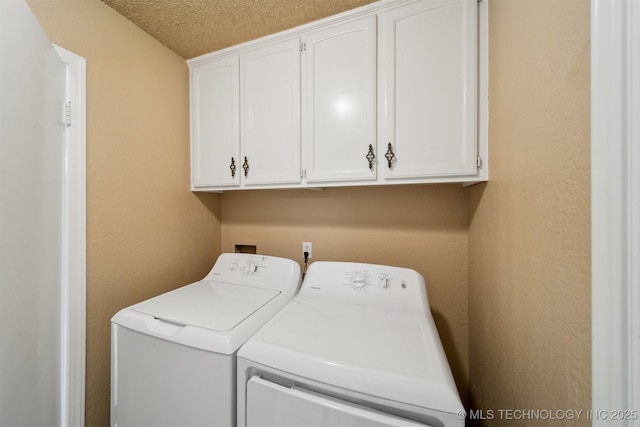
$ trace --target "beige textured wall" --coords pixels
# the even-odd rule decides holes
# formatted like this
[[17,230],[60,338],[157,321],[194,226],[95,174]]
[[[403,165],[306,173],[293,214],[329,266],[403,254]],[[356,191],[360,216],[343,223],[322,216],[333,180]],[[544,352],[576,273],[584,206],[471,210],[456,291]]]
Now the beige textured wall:
[[222,251],[233,251],[235,244],[256,244],[259,252],[302,261],[301,246],[303,241],[313,242],[313,260],[333,260],[378,263],[412,268],[420,272],[425,278],[433,315],[453,371],[462,398],[466,403],[468,376],[467,236],[467,210],[465,189],[458,185],[418,185],[356,188],[328,188],[321,191],[303,190],[286,190],[227,192],[222,195]]
[[[52,40],[88,59],[87,215],[88,219],[87,426],[109,425],[109,318],[121,307],[202,277],[220,251],[232,251],[234,243],[256,243],[260,252],[298,259],[302,240],[313,242],[314,258],[386,263],[415,268],[425,276],[432,310],[464,401],[469,387],[473,406],[485,409],[547,408],[574,409],[590,407],[589,102],[589,1],[490,0],[490,105],[491,182],[466,189],[447,185],[325,189],[321,191],[250,191],[193,195],[188,189],[188,71],[184,61],[97,0],[69,1],[27,0]],[[502,424],[497,419],[486,425]]]
[[184,60],[163,46],[98,0],[69,1],[29,0],[29,4],[53,42],[87,58],[87,338],[86,423],[89,427],[109,425],[110,319],[119,309],[151,296],[201,278],[212,265],[220,250],[220,211],[218,195],[195,195],[189,191],[188,69]]
[[590,62],[589,1],[490,0],[490,182],[469,189],[469,283],[470,389],[472,405],[494,414],[495,419],[483,424],[517,426],[544,425],[591,425],[584,414],[579,421],[541,421],[500,419],[499,409],[544,409],[577,410],[590,408],[591,381],[590,294]]

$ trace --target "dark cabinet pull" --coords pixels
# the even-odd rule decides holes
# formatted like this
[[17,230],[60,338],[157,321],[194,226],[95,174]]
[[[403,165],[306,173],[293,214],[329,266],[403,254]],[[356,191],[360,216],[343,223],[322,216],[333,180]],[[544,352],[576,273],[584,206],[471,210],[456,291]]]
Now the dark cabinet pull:
[[236,170],[236,166],[235,161],[233,157],[231,157],[230,169],[232,178],[236,177],[235,176]]
[[244,160],[244,162],[242,166],[244,170],[244,176],[246,177],[248,176],[249,166],[247,157],[245,155]]
[[393,160],[394,160],[395,156],[394,151],[393,153],[393,148],[391,143],[388,143],[388,149],[385,155],[385,157],[387,160],[388,164],[388,168],[391,169]]
[[368,160],[369,169],[372,170],[373,170],[373,161],[374,161],[376,157],[373,151],[373,147],[372,144],[369,144],[368,152],[366,156],[367,162]]

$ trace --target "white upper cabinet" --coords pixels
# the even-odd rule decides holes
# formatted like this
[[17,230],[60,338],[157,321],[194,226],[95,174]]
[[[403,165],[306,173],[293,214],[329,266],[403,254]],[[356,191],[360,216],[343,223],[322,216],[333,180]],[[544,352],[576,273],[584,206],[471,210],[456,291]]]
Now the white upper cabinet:
[[376,16],[374,15],[332,26],[303,36],[302,68],[303,84],[303,139],[305,160],[306,182],[311,183],[375,180],[376,170],[374,158],[376,149]]
[[414,3],[379,14],[380,148],[380,172],[387,181],[407,179],[475,175],[478,161],[476,122],[477,90],[477,0],[428,0]]
[[191,75],[191,119],[192,189],[198,191],[220,191],[237,189],[285,188],[431,183],[470,183],[488,180],[488,29],[488,0],[385,0],[290,30],[189,60]]
[[192,189],[213,187],[234,187],[240,184],[239,107],[239,82],[238,75],[239,59],[237,55],[231,55],[191,67],[191,155]]
[[298,37],[247,51],[241,54],[241,127],[242,131],[241,154],[243,166],[246,158],[246,173],[242,168],[242,179],[247,187],[274,184],[297,184],[301,183],[300,126],[300,45]]

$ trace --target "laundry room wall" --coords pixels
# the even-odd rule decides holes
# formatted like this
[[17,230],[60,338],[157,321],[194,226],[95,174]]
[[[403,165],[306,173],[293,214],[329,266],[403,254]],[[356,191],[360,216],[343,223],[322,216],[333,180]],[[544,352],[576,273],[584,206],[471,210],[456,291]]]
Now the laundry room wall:
[[243,191],[229,192],[222,194],[222,251],[233,251],[236,245],[255,245],[259,253],[275,255],[302,261],[302,241],[313,243],[313,258],[309,261],[328,260],[363,262],[393,265],[415,269],[425,277],[433,315],[462,398],[466,404],[468,375],[467,234],[467,210],[465,189],[458,185],[421,185],[343,188],[327,188],[321,191],[303,190]]
[[[586,0],[539,1],[535,0],[490,0],[490,144],[491,174],[489,182],[469,189],[469,283],[470,391],[472,408],[479,410],[475,424],[493,426],[591,425],[585,412],[591,408],[590,171],[590,2]],[[560,410],[562,414],[573,414],[575,419],[542,420],[510,418],[507,410]],[[571,411],[585,410],[579,420]]]
[[[314,258],[383,263],[415,268],[425,276],[433,314],[462,396],[472,409],[589,409],[591,368],[590,352],[589,117],[589,0],[490,0],[490,182],[465,189],[458,185],[431,185],[232,192],[216,195],[189,192],[188,70],[185,61],[98,0],[69,1],[27,0],[52,41],[87,58],[87,212],[88,216],[87,349],[86,426],[109,425],[109,319],[119,308],[202,277],[220,251],[233,251],[235,244],[255,244],[260,252],[301,260],[301,241],[312,241]],[[484,425],[514,425],[513,420],[493,420]]]
[[109,426],[110,348],[110,318],[120,309],[133,303],[201,278],[208,272],[220,251],[220,208],[218,195],[189,192],[189,138],[188,69],[184,60],[98,0],[68,1],[28,0],[30,6],[53,42],[87,59],[87,319],[86,426]]

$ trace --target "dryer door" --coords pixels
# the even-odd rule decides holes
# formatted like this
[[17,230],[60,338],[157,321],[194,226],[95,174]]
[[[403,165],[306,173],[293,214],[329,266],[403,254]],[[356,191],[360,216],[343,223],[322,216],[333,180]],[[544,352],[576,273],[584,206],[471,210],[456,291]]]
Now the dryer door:
[[423,427],[428,425],[404,419],[351,403],[298,388],[288,388],[265,380],[257,376],[253,376],[247,383],[247,427],[270,426],[314,426],[331,427],[336,426],[369,427]]

